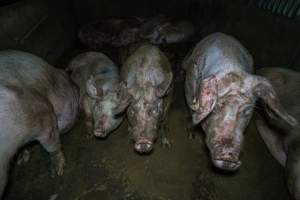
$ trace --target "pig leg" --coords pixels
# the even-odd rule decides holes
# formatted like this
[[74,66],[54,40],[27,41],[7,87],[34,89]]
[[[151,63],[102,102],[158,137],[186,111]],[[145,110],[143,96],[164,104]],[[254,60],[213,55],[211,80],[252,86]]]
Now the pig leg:
[[294,197],[295,200],[300,200],[300,155],[299,157],[300,150],[299,145],[299,141],[296,141],[294,145],[290,145],[292,146],[291,148],[289,144],[289,148],[288,155],[286,166],[286,174],[287,184],[290,192]]
[[51,130],[51,131],[39,138],[38,139],[39,142],[50,155],[52,165],[51,174],[53,178],[55,171],[58,176],[64,175],[63,174],[63,172],[65,164],[65,160],[64,155],[61,149],[60,136],[56,125],[55,128]]
[[162,118],[161,125],[159,130],[159,134],[162,147],[166,147],[169,148],[171,147],[170,136],[169,121],[169,115],[171,103],[171,95],[168,95],[165,100],[166,104],[164,108],[163,116]]
[[83,105],[85,116],[85,122],[87,129],[88,134],[88,138],[94,137],[93,136],[93,121],[92,116],[91,103],[89,99],[89,97],[85,96],[84,97],[83,101]]
[[162,147],[164,147],[165,149],[165,147],[169,148],[171,147],[170,136],[170,132],[168,124],[168,120],[164,120],[161,125],[160,130],[160,138]]
[[186,118],[185,116],[186,122],[186,130],[188,134],[188,138],[191,139],[196,139],[200,138],[199,134],[196,129],[196,126],[193,124],[192,119],[190,114],[186,114]]

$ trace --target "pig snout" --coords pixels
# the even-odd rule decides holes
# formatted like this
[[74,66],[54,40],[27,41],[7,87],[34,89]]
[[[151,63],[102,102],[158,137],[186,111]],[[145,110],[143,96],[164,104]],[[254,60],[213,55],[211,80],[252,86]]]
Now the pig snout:
[[137,152],[142,154],[144,153],[148,153],[152,151],[153,147],[153,142],[151,140],[144,138],[139,138],[135,143],[134,148]]
[[242,162],[237,159],[232,159],[235,157],[230,153],[229,153],[217,157],[211,160],[213,161],[214,166],[220,169],[227,171],[235,171],[241,166]]
[[229,149],[225,147],[226,148],[217,149],[213,154],[215,155],[212,155],[212,161],[215,167],[227,171],[235,171],[240,167],[242,163],[239,159],[239,154],[235,152],[234,151],[232,148],[229,148]]
[[102,118],[101,116],[95,125],[94,131],[94,135],[97,137],[103,138],[107,136],[108,132],[107,129],[109,122],[108,118],[106,116],[102,116]]

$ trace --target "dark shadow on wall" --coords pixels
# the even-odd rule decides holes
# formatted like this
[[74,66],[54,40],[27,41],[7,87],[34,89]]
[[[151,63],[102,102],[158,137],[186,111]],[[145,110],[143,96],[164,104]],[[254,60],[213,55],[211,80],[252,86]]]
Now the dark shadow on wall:
[[300,23],[299,19],[290,19],[286,17],[275,15],[267,11],[258,8],[254,0],[237,0],[229,1],[207,0],[187,0],[183,1],[173,0],[168,1],[154,0],[129,0],[125,1],[121,0],[88,0],[84,1],[74,0],[74,5],[77,22],[79,25],[102,18],[116,16],[120,17],[125,16],[139,16],[144,17],[162,14],[180,18],[189,18],[196,26],[199,37],[198,40],[212,32],[220,31],[234,36],[241,41],[254,57],[256,67],[264,67],[271,66],[292,68],[300,70]]
[[75,31],[75,27],[74,14],[72,10],[73,8],[71,1],[67,0],[23,0],[12,4],[0,7],[0,49],[17,49],[27,51],[38,55],[44,58],[54,65],[58,57],[62,55],[64,51],[73,45],[76,36]]

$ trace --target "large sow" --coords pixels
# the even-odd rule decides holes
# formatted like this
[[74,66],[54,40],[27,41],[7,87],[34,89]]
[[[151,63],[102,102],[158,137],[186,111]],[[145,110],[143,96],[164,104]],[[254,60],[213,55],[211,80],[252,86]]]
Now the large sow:
[[31,141],[36,140],[48,151],[51,157],[53,171],[62,176],[65,163],[64,155],[61,149],[60,134],[66,132],[72,127],[76,120],[78,112],[78,94],[77,90],[72,84],[68,77],[63,70],[56,69],[40,58],[32,54],[19,51],[9,50],[0,52],[0,148],[0,199],[7,181],[7,176],[9,164],[14,155],[20,147]]
[[[279,163],[286,168],[286,177],[289,190],[296,200],[300,200],[300,126],[298,123],[296,127],[291,127],[284,123],[278,121],[276,115],[267,115],[264,113],[260,113],[256,119],[257,128],[261,136],[272,154]],[[292,70],[280,68],[263,68],[258,71],[258,74],[266,77],[272,84],[282,104],[289,113],[299,121],[300,119],[300,73]]]
[[[171,145],[167,136],[168,132],[168,113],[171,104],[172,84],[173,76],[169,62],[165,55],[155,46],[146,43],[138,47],[126,61],[121,70],[121,78],[124,84],[122,102],[116,112],[121,112],[126,108],[129,125],[129,131],[135,143],[134,147],[137,152],[142,153],[149,153],[153,148],[153,144],[159,134],[163,146],[167,146]],[[127,93],[127,98],[123,97]]]
[[86,52],[75,57],[70,63],[67,70],[72,71],[71,76],[72,79],[80,89],[80,103],[84,110],[86,117],[86,124],[90,132],[91,132],[97,137],[103,138],[116,129],[121,123],[124,117],[121,115],[117,115],[114,111],[120,102],[121,85],[119,83],[119,71],[116,65],[105,54],[98,52]]
[[245,48],[233,37],[220,33],[215,33],[206,37],[196,45],[191,54],[184,62],[184,67],[186,71],[185,92],[187,103],[192,111],[192,120],[194,124],[202,123],[201,124],[206,134],[206,143],[210,152],[211,158],[214,165],[219,168],[226,170],[237,170],[241,164],[239,157],[243,141],[243,133],[251,118],[255,105],[257,99],[260,98],[265,102],[268,113],[273,113],[291,125],[295,125],[296,120],[287,113],[281,106],[273,88],[268,80],[259,76],[253,75],[253,61],[251,56]]

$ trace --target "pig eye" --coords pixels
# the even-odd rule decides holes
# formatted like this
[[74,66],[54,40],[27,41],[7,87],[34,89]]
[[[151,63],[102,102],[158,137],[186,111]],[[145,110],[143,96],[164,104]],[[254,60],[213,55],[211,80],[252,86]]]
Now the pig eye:
[[129,115],[132,116],[134,116],[135,115],[135,111],[132,109],[129,110]]
[[151,112],[152,115],[157,116],[159,113],[159,111],[157,107],[156,107],[152,109]]
[[248,107],[244,109],[243,114],[246,115],[250,115],[252,112],[252,107]]

